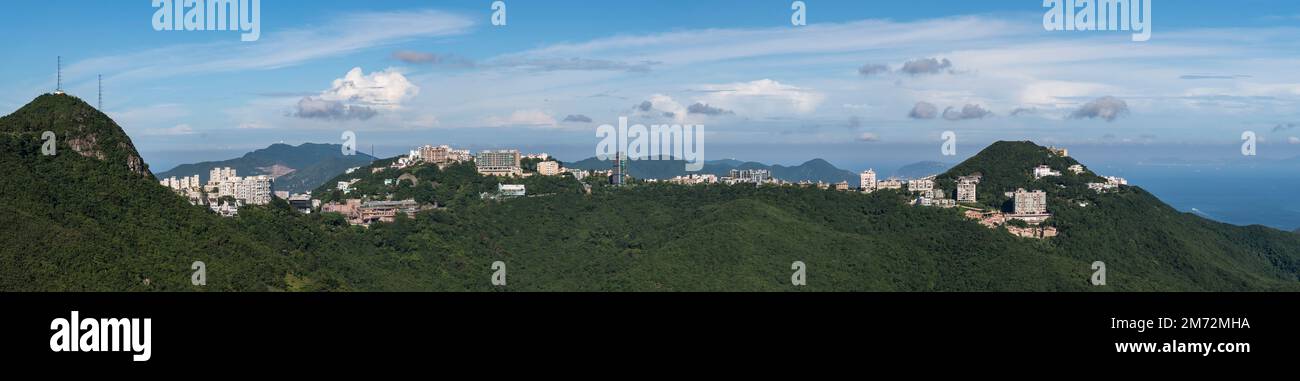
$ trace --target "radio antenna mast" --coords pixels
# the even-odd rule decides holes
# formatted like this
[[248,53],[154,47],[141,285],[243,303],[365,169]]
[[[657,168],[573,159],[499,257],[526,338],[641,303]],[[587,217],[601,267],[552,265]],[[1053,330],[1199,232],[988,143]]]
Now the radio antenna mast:
[[98,81],[98,104],[97,108],[102,111],[103,110],[102,103],[102,73],[101,75],[97,75]]
[[57,56],[57,70],[56,89],[55,94],[63,94],[61,83],[61,56]]

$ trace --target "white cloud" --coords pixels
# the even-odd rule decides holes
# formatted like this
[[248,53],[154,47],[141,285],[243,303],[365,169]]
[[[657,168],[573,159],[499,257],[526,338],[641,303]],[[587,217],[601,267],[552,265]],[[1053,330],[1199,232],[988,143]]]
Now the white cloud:
[[1114,90],[1111,86],[1095,83],[1052,80],[1043,80],[1029,83],[1022,87],[1019,96],[1019,102],[1025,105],[1032,105],[1042,107],[1056,107],[1065,104],[1078,103],[1071,98],[1092,98]]
[[370,107],[392,109],[399,108],[402,103],[419,93],[419,87],[408,81],[404,75],[392,69],[364,74],[362,68],[354,67],[343,78],[335,79],[331,88],[321,93],[319,98],[324,100],[354,103]]
[[407,80],[404,75],[391,69],[379,72],[373,72],[367,75],[360,67],[354,67],[342,78],[334,80],[331,87],[316,96],[305,97],[298,101],[293,116],[312,119],[345,120],[364,120],[372,118],[381,110],[395,110],[400,108],[403,103],[419,94],[419,88]]
[[118,55],[93,58],[73,63],[64,68],[65,80],[88,78],[93,81],[96,73],[115,73],[104,80],[119,83],[127,80],[159,78],[190,74],[273,69],[294,66],[308,61],[353,53],[364,50],[380,48],[415,39],[457,35],[467,32],[475,23],[471,18],[462,15],[430,10],[418,11],[355,13],[339,17],[319,27],[265,31],[257,43],[244,43],[237,41],[225,41],[214,43],[179,44]]
[[743,110],[745,114],[766,114],[772,111],[793,111],[799,113],[811,113],[825,100],[825,95],[815,91],[781,83],[770,79],[762,79],[748,82],[707,85],[702,86],[702,90],[710,93],[703,97],[705,103],[726,109]]
[[1287,140],[1289,144],[1300,144],[1300,138],[1299,138],[1295,136],[1289,136]]

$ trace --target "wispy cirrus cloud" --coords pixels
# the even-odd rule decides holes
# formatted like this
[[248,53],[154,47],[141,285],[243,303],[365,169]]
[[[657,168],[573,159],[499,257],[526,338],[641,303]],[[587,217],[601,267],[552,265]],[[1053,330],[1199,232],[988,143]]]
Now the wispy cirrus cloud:
[[466,33],[475,23],[470,17],[441,11],[419,10],[421,11],[356,13],[338,17],[320,27],[273,30],[266,31],[257,43],[244,43],[237,41],[226,41],[210,43],[185,43],[117,55],[98,57],[75,62],[67,66],[64,72],[69,78],[88,77],[93,79],[97,73],[114,73],[104,79],[118,82],[142,79],[153,79],[192,74],[274,69],[299,65],[312,60],[345,55],[364,50],[379,48],[415,39],[451,36]]

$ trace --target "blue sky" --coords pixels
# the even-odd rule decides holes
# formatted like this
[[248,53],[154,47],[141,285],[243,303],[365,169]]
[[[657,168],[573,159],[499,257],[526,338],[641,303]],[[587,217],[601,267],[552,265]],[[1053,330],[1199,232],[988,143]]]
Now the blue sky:
[[507,26],[491,26],[491,1],[261,1],[261,39],[243,43],[235,31],[154,31],[151,1],[133,1],[11,1],[0,14],[5,52],[0,69],[0,113],[6,113],[54,87],[54,56],[64,56],[65,90],[94,103],[97,73],[105,76],[105,111],[124,127],[156,170],[182,162],[216,159],[275,143],[338,142],[342,131],[355,131],[363,151],[376,144],[381,153],[398,153],[413,145],[448,143],[476,148],[517,147],[563,153],[571,160],[594,155],[595,127],[626,115],[635,123],[690,123],[706,125],[706,158],[732,157],[787,163],[820,156],[854,170],[871,153],[932,159],[946,130],[973,149],[994,140],[1027,139],[1058,145],[1162,145],[1170,157],[1230,157],[1243,131],[1255,131],[1261,139],[1261,156],[1284,158],[1300,154],[1300,82],[1300,5],[1293,1],[1156,1],[1151,41],[1132,42],[1128,32],[1045,31],[1042,1],[807,1],[808,26],[792,27],[790,1],[561,1],[507,0]]

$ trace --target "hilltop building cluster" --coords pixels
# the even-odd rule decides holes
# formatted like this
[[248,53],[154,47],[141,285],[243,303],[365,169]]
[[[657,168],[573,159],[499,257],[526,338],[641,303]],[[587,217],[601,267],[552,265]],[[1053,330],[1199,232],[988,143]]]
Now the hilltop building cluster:
[[[479,175],[507,178],[522,178],[534,175],[555,176],[570,174],[580,180],[593,173],[590,171],[565,168],[546,153],[524,154],[516,149],[484,150],[473,154],[469,149],[458,149],[448,145],[424,145],[408,151],[407,155],[400,157],[388,166],[371,168],[371,174],[381,173],[390,169],[403,169],[418,165],[434,165],[441,169],[460,163],[471,163]],[[438,208],[436,204],[421,205],[413,199],[399,200],[367,200],[363,197],[353,197],[321,205],[319,200],[310,200],[322,211],[342,214],[351,225],[368,226],[376,222],[392,222],[399,213],[412,217],[420,211]],[[501,199],[527,196],[526,185],[501,183],[495,193],[484,193],[480,196],[485,199]],[[385,186],[397,186],[403,184],[418,185],[421,181],[409,172],[399,176],[382,180]],[[345,195],[353,194],[361,177],[336,182],[335,189]],[[536,172],[524,172],[523,160],[535,160]],[[361,168],[351,168],[344,174],[351,174]],[[307,207],[300,211],[309,212]]]
[[234,168],[214,168],[210,171],[207,183],[201,184],[199,175],[195,175],[178,178],[174,177],[160,180],[160,184],[187,198],[192,205],[207,205],[212,211],[224,216],[232,216],[237,215],[239,207],[245,205],[263,205],[271,203],[273,187],[273,178],[264,175],[240,177]]
[[[1012,210],[1009,214],[999,210],[985,210],[971,206],[964,206],[967,210],[963,213],[967,217],[973,219],[990,228],[1003,227],[1013,235],[1030,238],[1048,238],[1056,236],[1058,232],[1055,227],[1043,225],[1052,217],[1048,207],[1048,194],[1042,190],[1029,190],[1019,188],[1013,191],[1004,192],[1004,196],[1011,200]],[[980,180],[978,175],[958,177],[957,182],[957,196],[958,202],[975,204],[976,200],[976,185]],[[1128,183],[1124,178],[1108,176],[1105,183],[1089,183],[1087,188],[1100,192],[1112,191]],[[1062,176],[1062,172],[1047,165],[1038,165],[1030,171],[1035,180],[1048,177]],[[1081,174],[1087,171],[1081,164],[1073,164],[1065,169],[1072,174]],[[1068,157],[1068,149],[1049,146],[1048,151],[1058,156]],[[1088,206],[1087,202],[1079,202],[1080,206]]]

